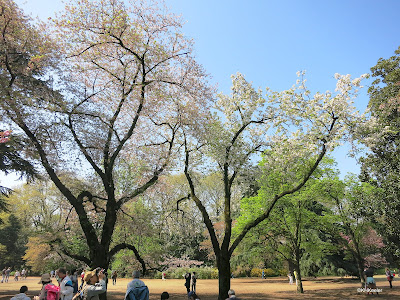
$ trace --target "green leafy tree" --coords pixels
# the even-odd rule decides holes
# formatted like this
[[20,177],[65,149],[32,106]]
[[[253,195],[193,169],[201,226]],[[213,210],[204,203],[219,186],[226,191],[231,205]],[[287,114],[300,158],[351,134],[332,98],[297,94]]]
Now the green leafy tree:
[[[6,175],[12,172],[15,172],[21,175],[21,178],[24,177],[29,181],[38,176],[38,174],[31,162],[27,160],[23,152],[24,147],[26,144],[19,135],[13,134],[9,130],[3,131],[0,130],[0,170]],[[0,185],[0,211],[8,211],[6,199],[12,191],[10,188],[4,187]],[[2,221],[0,218],[0,225]]]
[[[256,90],[240,73],[232,77],[232,93],[228,95],[220,94],[214,108],[218,112],[205,118],[203,126],[198,126],[198,122],[189,123],[186,127],[185,154],[185,173],[190,191],[190,198],[194,201],[200,212],[210,237],[219,273],[219,300],[226,299],[230,284],[230,261],[234,251],[249,231],[268,218],[275,205],[285,196],[299,191],[311,177],[326,153],[334,149],[340,139],[344,137],[349,125],[353,125],[356,120],[351,103],[362,78],[351,80],[350,75],[342,76],[335,74],[338,81],[335,96],[331,92],[317,93],[312,97],[305,86],[305,81],[300,78],[297,85],[283,92],[273,92],[268,89],[265,98],[260,90]],[[233,221],[238,208],[232,196],[234,184],[247,177],[248,173],[258,161],[262,152],[267,153],[263,163],[267,169],[271,169],[282,178],[280,189],[275,195],[265,194],[264,202],[257,216],[248,220],[238,235],[232,236]],[[207,200],[201,198],[197,188],[199,169],[207,168],[220,174],[220,184],[223,195],[221,211],[221,220],[224,224],[222,236],[217,235],[212,217],[205,204]],[[200,152],[206,154],[208,159],[199,159]]]
[[[380,253],[384,245],[382,240],[372,228],[373,223],[370,218],[366,218],[365,211],[369,209],[366,204],[374,198],[374,188],[366,183],[361,183],[352,176],[349,176],[343,181],[337,178],[330,178],[321,182],[319,189],[321,196],[331,200],[334,205],[334,209],[336,216],[335,227],[331,229],[333,234],[338,234],[337,239],[350,255],[352,259],[357,264],[357,275],[360,279],[362,286],[365,282],[364,269],[366,265],[372,265],[376,267],[380,267],[386,262]],[[372,255],[376,255],[381,258],[379,262],[375,257],[371,262]]]
[[10,213],[4,223],[5,224],[0,225],[0,238],[1,244],[5,250],[5,254],[0,257],[0,265],[4,266],[19,267],[25,264],[24,263],[22,258],[25,252],[26,236],[22,232],[22,227],[20,222],[14,214]]
[[374,200],[365,203],[366,210],[369,210],[368,216],[375,225],[374,226],[385,239],[389,252],[393,254],[396,260],[400,260],[400,232],[399,227],[400,217],[398,213],[400,209],[400,182],[399,178],[400,170],[400,154],[399,150],[400,142],[400,47],[395,51],[395,55],[386,59],[380,58],[375,66],[371,68],[372,76],[375,79],[368,91],[370,96],[369,106],[372,117],[370,121],[362,128],[363,142],[368,148],[369,152],[361,159],[362,166],[361,171],[361,179],[371,184],[377,188]]
[[[328,221],[331,213],[329,208],[320,203],[321,200],[318,189],[319,185],[319,178],[328,174],[331,170],[326,162],[331,161],[326,158],[301,190],[286,196],[278,203],[275,206],[269,217],[257,231],[262,231],[266,242],[271,250],[279,254],[288,264],[291,272],[295,271],[297,282],[297,292],[303,293],[301,261],[305,253],[310,254],[313,258],[317,258],[318,254],[328,254],[329,243],[320,239],[319,234],[323,229]],[[241,215],[238,219],[238,223],[235,229],[240,232],[241,228],[246,224],[248,219],[252,219],[258,215],[258,211],[264,206],[265,198],[269,198],[279,192],[282,184],[291,184],[286,176],[286,179],[282,173],[276,173],[273,169],[265,168],[259,183],[260,186],[259,195],[255,197],[246,198],[241,201]],[[303,174],[304,170],[298,169],[299,174]],[[264,159],[268,158],[267,154]]]

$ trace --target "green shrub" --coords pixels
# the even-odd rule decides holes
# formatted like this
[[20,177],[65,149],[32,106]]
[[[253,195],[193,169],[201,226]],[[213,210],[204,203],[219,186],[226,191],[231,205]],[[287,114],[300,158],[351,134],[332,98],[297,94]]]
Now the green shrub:
[[233,271],[234,277],[250,277],[251,275],[251,269],[248,267],[243,266],[239,266]]
[[262,269],[258,268],[253,268],[252,270],[251,268],[250,277],[261,277],[262,275]]
[[[197,278],[202,279],[217,279],[218,277],[218,271],[216,268],[210,267],[200,267],[196,268],[179,268],[169,269],[163,272],[166,274],[165,278],[180,279],[184,279],[184,275],[188,272],[191,273],[196,272]],[[162,272],[157,272],[153,275],[155,279],[161,279],[162,277]]]
[[[270,277],[279,276],[280,274],[280,270],[276,271],[270,268],[264,269],[256,268],[252,268],[250,273],[250,277],[262,277],[262,271],[264,270],[264,277]],[[286,272],[285,270],[285,274],[286,276]]]
[[270,268],[268,268],[264,270],[264,276],[267,277],[272,277],[277,276],[279,275],[279,271],[277,272],[274,270]]

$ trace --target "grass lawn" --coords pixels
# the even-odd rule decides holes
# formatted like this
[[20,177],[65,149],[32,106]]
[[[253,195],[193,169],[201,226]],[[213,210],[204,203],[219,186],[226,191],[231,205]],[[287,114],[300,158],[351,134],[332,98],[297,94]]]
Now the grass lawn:
[[[363,292],[356,292],[360,285],[356,280],[348,278],[331,277],[313,278],[306,279],[303,283],[305,292],[302,294],[296,294],[296,285],[289,285],[287,278],[282,277],[265,279],[253,278],[236,278],[231,280],[231,287],[235,290],[238,297],[249,300],[282,299],[322,299],[326,300],[335,299],[369,299],[373,298],[382,299],[400,299],[400,281],[396,277],[393,283],[393,289],[390,289],[385,277],[376,275],[377,285],[382,291],[379,296],[375,295],[368,295]],[[182,300],[187,299],[185,293],[184,280],[172,279],[168,279],[164,281],[160,279],[143,279],[150,291],[150,300],[158,300],[163,291],[168,291],[170,295],[170,300]],[[28,279],[16,282],[12,279],[9,283],[0,283],[0,300],[9,300],[11,297],[19,292],[19,288],[23,285],[27,285],[29,290],[27,295],[31,298],[39,293],[41,286],[38,284],[40,277],[28,277]],[[197,290],[198,294],[202,300],[216,300],[218,291],[218,280],[203,280],[199,279],[197,285]],[[123,300],[127,284],[131,280],[127,279],[117,279],[117,285],[113,286],[112,283],[108,285],[108,300]]]

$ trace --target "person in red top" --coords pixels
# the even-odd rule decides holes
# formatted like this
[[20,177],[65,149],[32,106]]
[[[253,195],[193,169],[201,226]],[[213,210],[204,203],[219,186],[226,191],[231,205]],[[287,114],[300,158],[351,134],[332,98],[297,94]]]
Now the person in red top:
[[385,271],[386,276],[388,281],[390,285],[390,288],[392,288],[392,281],[394,276],[393,275],[389,268],[386,268]]

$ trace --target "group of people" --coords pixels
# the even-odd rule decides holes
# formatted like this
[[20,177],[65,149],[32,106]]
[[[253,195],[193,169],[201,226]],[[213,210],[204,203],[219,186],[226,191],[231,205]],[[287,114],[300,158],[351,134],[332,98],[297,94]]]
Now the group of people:
[[6,282],[8,282],[10,276],[11,270],[11,269],[9,266],[8,268],[4,268],[2,271],[2,278],[1,283]]
[[186,273],[184,276],[185,280],[185,284],[184,284],[186,288],[188,294],[191,292],[196,293],[196,289],[197,277],[196,272],[191,273]]
[[[370,289],[371,290],[375,290],[378,295],[378,291],[376,285],[375,279],[373,278],[374,274],[374,267],[370,266],[370,267],[364,269],[364,274],[366,278],[365,285],[365,287]],[[390,288],[393,288],[392,282],[396,273],[393,272],[388,268],[385,269],[385,274],[387,279],[389,283]],[[368,295],[370,292],[371,291],[367,291]]]
[[[39,282],[42,286],[39,295],[34,296],[33,300],[99,300],[99,295],[106,292],[107,286],[106,272],[102,268],[97,268],[92,271],[87,271],[82,273],[82,282],[81,287],[77,288],[73,279],[78,273],[75,271],[69,274],[63,267],[54,272],[58,282],[58,285],[53,284],[52,279],[53,276],[49,273],[42,274]],[[133,279],[128,284],[124,300],[149,300],[149,289],[140,278],[140,271],[134,271],[132,275]],[[196,287],[197,277],[196,272],[185,274],[185,285],[187,289],[187,295],[189,300],[201,300],[196,293]],[[31,300],[26,294],[28,290],[27,286],[20,287],[20,292],[10,300]],[[229,290],[227,300],[241,300],[236,297],[234,290]],[[164,291],[161,295],[161,300],[165,299],[169,299],[169,293]]]
[[[85,272],[83,279],[83,283],[80,289],[74,286],[73,280],[70,278],[74,276],[75,272],[68,276],[66,269],[60,268],[55,272],[58,283],[58,285],[53,284],[52,279],[52,275],[49,273],[42,274],[39,282],[42,286],[40,293],[32,299],[37,300],[99,300],[99,294],[106,292],[106,286],[104,270],[100,268],[96,268],[95,270]],[[26,293],[29,289],[25,286],[20,287],[20,293],[13,297],[11,300],[30,300]]]
[[[11,267],[7,267],[9,268],[3,268],[2,273],[2,278],[1,283],[6,283],[10,280],[9,279],[11,272]],[[21,272],[18,271],[20,270],[16,270],[14,274],[14,279],[15,281],[19,281],[20,278],[26,279],[27,271],[24,269],[23,268]]]

